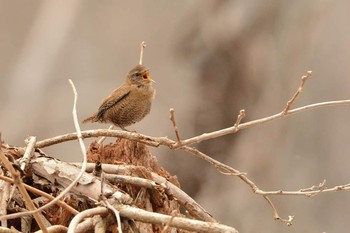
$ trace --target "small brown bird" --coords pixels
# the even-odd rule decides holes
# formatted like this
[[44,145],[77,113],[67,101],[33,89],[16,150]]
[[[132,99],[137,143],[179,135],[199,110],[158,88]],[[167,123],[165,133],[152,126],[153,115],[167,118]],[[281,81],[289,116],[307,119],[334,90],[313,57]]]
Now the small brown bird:
[[112,92],[101,104],[97,112],[90,117],[86,118],[82,123],[91,122],[111,123],[123,129],[127,126],[131,125],[141,120],[150,112],[152,101],[155,95],[155,90],[152,86],[153,81],[150,76],[148,70],[141,64],[133,68],[128,74],[123,84]]

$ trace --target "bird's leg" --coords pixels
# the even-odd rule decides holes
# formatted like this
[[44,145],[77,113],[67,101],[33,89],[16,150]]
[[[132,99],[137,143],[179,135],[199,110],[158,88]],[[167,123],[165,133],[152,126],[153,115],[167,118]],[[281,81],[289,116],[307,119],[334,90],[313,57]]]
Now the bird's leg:
[[133,131],[130,131],[124,127],[123,127],[119,125],[118,126],[119,128],[124,131],[131,132]]

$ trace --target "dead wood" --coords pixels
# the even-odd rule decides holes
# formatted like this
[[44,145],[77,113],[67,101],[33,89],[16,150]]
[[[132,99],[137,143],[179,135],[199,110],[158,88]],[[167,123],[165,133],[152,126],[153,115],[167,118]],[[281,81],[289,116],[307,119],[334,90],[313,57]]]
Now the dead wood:
[[[122,177],[115,174],[107,174],[103,172],[96,175],[92,173],[85,173],[81,178],[76,186],[72,188],[62,201],[67,205],[80,212],[99,206],[101,201],[106,200],[138,208],[153,213],[158,213],[175,217],[184,217],[189,218],[215,222],[209,214],[182,191],[177,177],[172,175],[159,165],[157,159],[149,151],[146,145],[132,140],[118,138],[115,143],[101,145],[96,142],[91,143],[86,153],[89,163],[102,164],[128,165]],[[22,179],[26,184],[51,195],[56,196],[71,183],[81,169],[75,165],[52,158],[39,149],[35,149],[26,173],[22,173]],[[162,232],[165,226],[167,232],[191,232],[187,230],[172,228],[165,224],[153,224],[122,217],[123,232],[134,232],[136,228],[141,232]],[[57,225],[68,227],[74,215],[63,205],[54,205],[42,212],[43,217],[52,226]],[[8,214],[25,211],[25,205],[17,189],[6,203],[6,209]],[[3,145],[1,149],[10,161],[20,170],[19,166],[17,165],[25,152],[23,148]],[[109,213],[102,218],[107,227],[107,232],[117,232],[117,226],[114,215]],[[76,229],[81,232],[90,232],[97,226],[92,217],[91,224],[87,219]],[[49,200],[35,193],[30,193],[33,201],[37,207],[43,206]],[[7,228],[13,227],[21,231],[21,218],[7,220]],[[32,232],[40,230],[33,220],[27,228]],[[10,174],[2,167],[3,174]]]

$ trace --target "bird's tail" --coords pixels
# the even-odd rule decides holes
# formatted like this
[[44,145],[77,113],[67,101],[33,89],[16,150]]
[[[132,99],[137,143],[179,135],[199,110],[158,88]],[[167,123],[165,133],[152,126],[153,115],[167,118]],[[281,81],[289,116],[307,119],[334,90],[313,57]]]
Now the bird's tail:
[[97,114],[95,114],[87,118],[82,121],[83,125],[85,123],[92,122],[96,122],[96,118]]

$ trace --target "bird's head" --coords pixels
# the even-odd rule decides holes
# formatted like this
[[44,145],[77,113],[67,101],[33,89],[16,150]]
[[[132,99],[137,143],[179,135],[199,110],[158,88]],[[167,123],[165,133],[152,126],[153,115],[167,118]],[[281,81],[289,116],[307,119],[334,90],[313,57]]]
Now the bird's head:
[[142,65],[138,65],[132,69],[128,74],[128,80],[129,80],[131,84],[138,85],[138,86],[141,85],[141,86],[146,85],[151,85],[152,82],[154,82],[151,78],[149,73],[149,69],[146,69],[146,67]]

